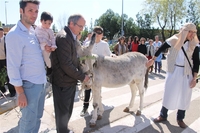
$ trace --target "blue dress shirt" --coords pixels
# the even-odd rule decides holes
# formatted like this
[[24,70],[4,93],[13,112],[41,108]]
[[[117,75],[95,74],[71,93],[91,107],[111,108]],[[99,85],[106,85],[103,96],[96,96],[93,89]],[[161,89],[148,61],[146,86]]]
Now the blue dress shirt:
[[22,86],[22,80],[26,80],[35,84],[41,84],[46,83],[46,74],[44,62],[41,49],[38,41],[35,35],[34,29],[32,27],[28,29],[20,22],[22,21],[18,21],[17,25],[16,25],[10,30],[6,36],[6,50],[7,66],[8,74],[10,81],[11,84],[15,86]]

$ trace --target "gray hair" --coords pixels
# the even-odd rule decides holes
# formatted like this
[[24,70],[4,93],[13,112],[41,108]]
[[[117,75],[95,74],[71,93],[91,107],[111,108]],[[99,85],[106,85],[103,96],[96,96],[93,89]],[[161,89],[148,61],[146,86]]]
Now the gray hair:
[[77,21],[81,18],[82,18],[84,17],[80,14],[73,14],[75,15],[71,15],[68,19],[68,26],[70,23],[71,22],[75,23],[73,24],[77,23]]

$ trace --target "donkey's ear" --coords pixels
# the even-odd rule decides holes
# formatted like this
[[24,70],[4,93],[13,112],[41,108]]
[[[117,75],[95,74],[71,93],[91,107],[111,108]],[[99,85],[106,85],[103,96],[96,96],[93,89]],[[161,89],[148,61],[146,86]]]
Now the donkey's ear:
[[91,37],[90,43],[89,44],[88,49],[92,50],[93,47],[95,42],[96,37],[96,33],[93,33]]

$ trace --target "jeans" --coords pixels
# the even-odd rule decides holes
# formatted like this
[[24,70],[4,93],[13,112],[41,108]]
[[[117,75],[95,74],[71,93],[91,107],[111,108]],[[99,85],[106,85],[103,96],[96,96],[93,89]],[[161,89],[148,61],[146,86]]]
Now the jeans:
[[158,69],[159,74],[161,70],[161,62],[155,61],[155,73],[156,73]]
[[[185,110],[178,110],[177,113],[177,120],[183,120],[185,116]],[[163,106],[162,107],[162,108],[160,112],[160,116],[163,118],[167,118],[169,116],[167,115],[168,109]]]
[[26,107],[20,109],[22,114],[22,117],[20,118],[19,125],[19,133],[38,133],[40,126],[41,120],[40,120],[43,115],[44,105],[46,91],[44,85],[45,84],[35,84],[28,81],[23,81],[23,86],[24,92],[26,96],[28,104]]

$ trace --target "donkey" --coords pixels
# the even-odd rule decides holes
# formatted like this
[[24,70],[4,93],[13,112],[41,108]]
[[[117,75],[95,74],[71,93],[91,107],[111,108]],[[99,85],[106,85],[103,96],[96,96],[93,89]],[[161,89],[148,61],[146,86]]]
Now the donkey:
[[82,83],[82,87],[90,88],[92,89],[93,101],[93,107],[94,109],[92,114],[92,118],[90,121],[90,127],[92,127],[96,126],[96,122],[97,118],[98,120],[102,118],[102,113],[103,115],[104,109],[102,104],[101,93],[101,88],[103,87],[114,88],[123,86],[128,84],[130,87],[132,96],[130,101],[129,106],[124,109],[124,112],[129,112],[129,109],[133,107],[134,102],[137,90],[139,90],[140,100],[140,105],[138,110],[137,111],[136,115],[141,115],[141,112],[143,108],[143,101],[145,89],[143,88],[147,88],[148,80],[148,73],[147,69],[146,64],[148,60],[144,55],[138,52],[131,52],[115,57],[102,57],[97,55],[93,55],[91,52],[95,42],[95,34],[93,34],[90,43],[88,47],[81,47],[83,46],[77,44],[76,49],[77,47],[77,53],[80,58],[80,62],[82,71],[87,73],[87,74],[91,75],[90,81],[86,83]]

